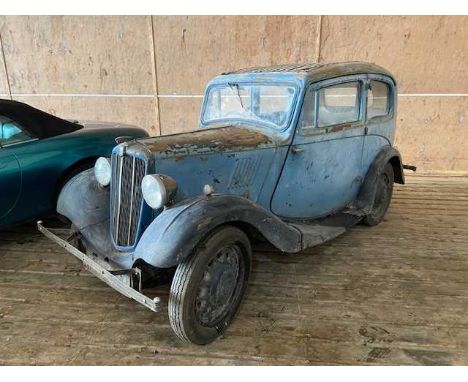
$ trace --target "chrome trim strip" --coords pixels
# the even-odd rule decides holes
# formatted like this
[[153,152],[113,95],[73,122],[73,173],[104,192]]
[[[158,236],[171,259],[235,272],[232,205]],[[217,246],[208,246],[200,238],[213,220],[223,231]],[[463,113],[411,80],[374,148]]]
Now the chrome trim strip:
[[129,217],[128,230],[127,241],[127,245],[130,245],[131,232],[132,222],[132,217],[134,193],[135,173],[136,159],[135,155],[134,157],[133,155],[132,166],[132,178],[131,187],[130,200]]
[[33,142],[39,140],[39,138],[33,138],[23,141],[17,142],[4,145],[0,145],[0,147],[5,148],[22,144],[27,143]]
[[124,159],[124,155],[120,156],[119,154],[116,159],[121,162],[120,163],[119,176],[118,195],[117,199],[118,205],[114,208],[117,208],[117,215],[115,223],[115,236],[116,240],[119,236],[120,215],[121,202],[121,198],[122,176]]
[[44,227],[42,221],[38,221],[37,224],[38,230],[47,237],[65,249],[77,258],[82,261],[86,269],[102,281],[109,285],[111,287],[125,296],[138,302],[154,312],[158,312],[160,309],[160,298],[156,297],[152,299],[139,292],[123,282],[116,276],[115,276],[88,256],[83,253],[64,240],[59,237]]

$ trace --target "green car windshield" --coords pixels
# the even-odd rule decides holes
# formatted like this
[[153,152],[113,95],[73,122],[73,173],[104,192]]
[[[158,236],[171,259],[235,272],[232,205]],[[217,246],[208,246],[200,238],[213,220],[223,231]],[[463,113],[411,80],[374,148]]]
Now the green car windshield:
[[267,125],[277,130],[283,129],[289,121],[296,90],[295,86],[289,85],[265,84],[231,83],[212,86],[209,90],[202,119],[205,124],[217,123],[236,122],[244,122]]

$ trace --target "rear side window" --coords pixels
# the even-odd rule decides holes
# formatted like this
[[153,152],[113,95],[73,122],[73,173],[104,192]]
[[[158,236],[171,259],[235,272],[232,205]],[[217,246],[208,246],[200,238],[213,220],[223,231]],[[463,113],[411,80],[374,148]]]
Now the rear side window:
[[359,81],[353,81],[323,88],[318,91],[318,103],[319,101],[317,124],[319,128],[340,124],[354,122],[359,120],[359,91],[360,85]]
[[388,114],[390,109],[390,89],[388,84],[382,81],[370,80],[370,87],[367,93],[367,119],[369,120],[373,118],[378,117],[384,116]]
[[15,122],[10,119],[6,117],[0,116],[0,145],[4,146],[17,143],[31,139]]

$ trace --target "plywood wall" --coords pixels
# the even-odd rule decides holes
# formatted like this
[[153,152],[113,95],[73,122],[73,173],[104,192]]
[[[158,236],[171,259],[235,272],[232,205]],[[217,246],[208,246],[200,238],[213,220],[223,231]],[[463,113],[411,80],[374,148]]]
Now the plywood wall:
[[396,75],[399,86],[399,100],[397,141],[405,160],[418,166],[421,173],[468,173],[468,118],[468,16],[400,17],[282,16],[222,17],[200,16],[178,17],[169,16],[65,17],[0,17],[0,93],[2,97],[11,97],[31,104],[63,117],[127,122],[145,127],[153,134],[167,134],[196,129],[205,84],[212,77],[223,71],[247,66],[297,62],[360,60],[375,62],[387,68]]

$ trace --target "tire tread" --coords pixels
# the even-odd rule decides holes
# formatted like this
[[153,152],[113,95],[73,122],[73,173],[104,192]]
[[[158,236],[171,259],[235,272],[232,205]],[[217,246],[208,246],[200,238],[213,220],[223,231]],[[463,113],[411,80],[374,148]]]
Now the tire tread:
[[[193,273],[199,259],[198,253],[206,248],[211,238],[221,231],[227,229],[240,232],[248,241],[248,238],[242,230],[234,226],[222,226],[217,229],[213,230],[208,236],[204,238],[199,246],[195,248],[191,255],[185,260],[179,264],[174,275],[170,291],[168,307],[168,311],[169,321],[173,330],[178,337],[183,340],[190,343],[194,343],[193,341],[187,333],[184,327],[183,309],[185,292]],[[249,251],[251,251],[250,246],[249,247]]]

